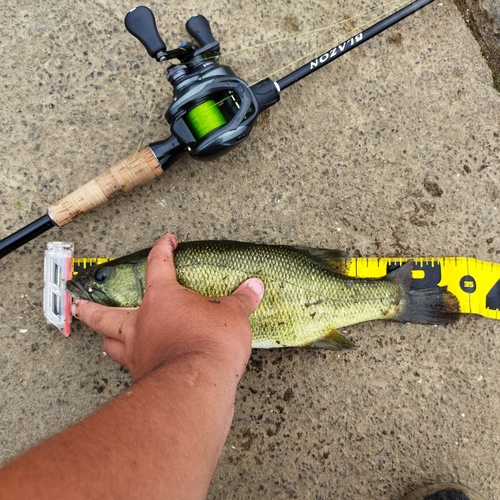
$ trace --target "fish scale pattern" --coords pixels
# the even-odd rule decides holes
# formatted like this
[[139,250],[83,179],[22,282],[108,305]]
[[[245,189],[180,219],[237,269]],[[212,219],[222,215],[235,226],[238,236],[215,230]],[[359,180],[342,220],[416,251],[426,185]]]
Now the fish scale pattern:
[[373,280],[351,279],[335,273],[330,266],[326,252],[321,259],[316,256],[317,250],[282,246],[271,246],[219,241],[181,243],[176,254],[177,279],[185,286],[207,296],[218,296],[231,294],[247,277],[258,277],[265,282],[265,295],[259,307],[250,318],[253,334],[253,347],[263,347],[306,346],[339,328],[363,321],[382,318],[391,319],[397,315],[404,292],[401,286],[388,280]]

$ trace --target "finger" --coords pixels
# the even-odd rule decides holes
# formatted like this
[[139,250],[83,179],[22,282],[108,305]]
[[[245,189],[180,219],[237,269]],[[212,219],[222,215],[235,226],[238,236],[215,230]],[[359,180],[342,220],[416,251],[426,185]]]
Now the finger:
[[115,361],[124,366],[126,362],[126,355],[125,346],[124,342],[106,336],[103,340],[103,349],[106,354]]
[[258,278],[250,278],[244,282],[235,290],[231,296],[236,298],[241,302],[244,312],[249,316],[256,310],[264,295],[264,282]]
[[95,331],[105,336],[120,340],[124,340],[123,324],[127,321],[131,321],[130,314],[134,313],[136,309],[128,308],[121,308],[105,306],[93,302],[79,299],[72,307],[72,312],[75,317],[89,326]]
[[176,281],[176,277],[174,263],[174,252],[178,244],[176,237],[172,234],[168,233],[157,241],[149,253],[146,268],[146,286],[150,285],[156,281]]

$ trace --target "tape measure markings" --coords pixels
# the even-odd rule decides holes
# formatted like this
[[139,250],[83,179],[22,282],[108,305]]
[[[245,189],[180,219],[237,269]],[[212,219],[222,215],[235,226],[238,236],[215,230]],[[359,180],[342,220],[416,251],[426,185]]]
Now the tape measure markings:
[[103,263],[112,260],[112,258],[72,258],[72,274],[73,276],[77,274],[81,271],[89,267]]

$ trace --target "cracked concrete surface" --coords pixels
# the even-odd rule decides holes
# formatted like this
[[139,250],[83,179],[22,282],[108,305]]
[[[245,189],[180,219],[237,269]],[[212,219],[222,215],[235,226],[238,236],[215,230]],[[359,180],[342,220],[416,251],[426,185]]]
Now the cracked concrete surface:
[[[4,297],[0,305],[0,437],[2,462],[93,411],[132,383],[127,372],[102,355],[100,337],[76,322],[69,340],[45,322],[41,308],[44,248],[49,240],[73,241],[79,256],[117,256],[151,245],[161,234],[172,230],[181,240],[218,238],[339,248],[353,255],[376,256],[462,255],[500,262],[499,217],[500,98],[480,48],[452,0],[433,4],[282,93],[281,102],[263,114],[248,141],[214,162],[203,163],[184,157],[161,177],[64,227],[52,230],[0,261]],[[465,315],[449,328],[375,322],[348,327],[346,334],[360,346],[355,352],[340,353],[298,349],[255,351],[238,392],[233,427],[213,479],[209,499],[308,498],[397,499],[419,484],[437,481],[463,482],[491,499],[500,497],[499,463],[500,395],[499,323],[493,320]],[[44,214],[48,206],[136,149],[157,96],[157,102],[145,134],[146,144],[169,135],[163,117],[172,95],[163,70],[125,30],[122,19],[133,5],[123,0],[79,0],[72,2],[22,0],[4,7],[0,23],[1,136],[0,238]],[[206,1],[201,8],[196,1],[179,3],[151,2],[160,31],[171,48],[188,38],[183,25],[196,11],[207,16],[224,52],[322,27],[367,9],[371,1]],[[223,57],[239,76],[251,83],[320,46],[330,47],[343,40],[341,27],[329,32]]]
[[455,0],[457,6],[466,22],[480,46],[484,57],[491,69],[495,88],[500,92],[500,4],[495,0]]

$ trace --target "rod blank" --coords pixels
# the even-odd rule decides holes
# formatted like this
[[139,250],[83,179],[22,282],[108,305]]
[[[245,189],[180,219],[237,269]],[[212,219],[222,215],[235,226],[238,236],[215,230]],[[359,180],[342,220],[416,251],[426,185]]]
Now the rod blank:
[[309,75],[368,40],[432,2],[433,0],[417,0],[412,3],[372,26],[333,48],[318,58],[304,65],[276,82],[281,91],[305,77]]

